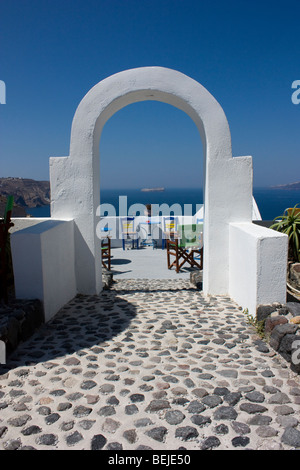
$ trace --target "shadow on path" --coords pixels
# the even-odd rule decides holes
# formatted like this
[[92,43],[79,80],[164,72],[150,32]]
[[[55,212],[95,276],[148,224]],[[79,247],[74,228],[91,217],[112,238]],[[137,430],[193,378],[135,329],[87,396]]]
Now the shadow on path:
[[124,299],[119,297],[117,292],[113,290],[104,291],[98,296],[87,296],[79,295],[61,309],[52,320],[45,324],[27,341],[19,345],[17,349],[8,356],[6,364],[0,366],[0,375],[16,367],[36,364],[48,361],[54,361],[58,358],[67,355],[71,355],[75,353],[79,356],[101,352],[101,345],[126,329],[136,314],[136,307]]

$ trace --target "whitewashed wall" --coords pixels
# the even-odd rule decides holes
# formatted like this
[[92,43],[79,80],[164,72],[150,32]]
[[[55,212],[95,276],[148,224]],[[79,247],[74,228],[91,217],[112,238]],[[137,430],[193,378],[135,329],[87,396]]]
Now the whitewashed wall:
[[45,320],[47,321],[66,303],[76,295],[74,236],[74,221],[58,221],[49,219],[36,224],[22,230],[16,231],[11,235],[11,242],[16,294],[17,298],[30,299],[40,299],[44,305]]
[[229,251],[230,258],[229,281],[229,294],[239,305],[248,310],[251,315],[255,318],[257,305],[266,304],[275,302],[286,303],[286,276],[288,236],[254,224],[244,223],[230,223]]

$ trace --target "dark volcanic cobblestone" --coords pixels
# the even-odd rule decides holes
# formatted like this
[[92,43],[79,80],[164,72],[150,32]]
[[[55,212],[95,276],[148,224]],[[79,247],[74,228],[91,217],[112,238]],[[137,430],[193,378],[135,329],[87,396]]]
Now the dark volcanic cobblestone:
[[38,449],[133,450],[139,449],[168,450],[235,449],[288,450],[300,448],[300,379],[290,369],[287,363],[258,338],[240,308],[226,297],[206,298],[186,280],[125,280],[114,283],[114,290],[106,290],[99,296],[78,296],[68,304],[10,357],[7,365],[0,367],[0,450]]

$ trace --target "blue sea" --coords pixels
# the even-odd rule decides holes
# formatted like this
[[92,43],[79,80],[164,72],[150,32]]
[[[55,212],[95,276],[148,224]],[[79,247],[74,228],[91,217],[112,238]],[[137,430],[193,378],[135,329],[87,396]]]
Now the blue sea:
[[[161,192],[143,192],[138,189],[122,189],[124,190],[104,189],[101,192],[101,203],[108,203],[114,206],[118,216],[119,200],[119,196],[127,195],[127,208],[136,203],[145,204],[158,204],[160,205],[164,203],[170,206],[174,204],[180,204],[182,208],[182,213],[184,213],[184,204],[192,204],[193,213],[196,213],[196,206],[203,203],[203,193],[202,189],[181,189],[167,188]],[[276,217],[282,215],[286,208],[293,207],[298,203],[300,207],[300,190],[288,190],[268,188],[257,188],[253,190],[253,194],[261,214],[263,220],[272,220]],[[50,217],[50,206],[44,206],[42,207],[28,209],[28,214],[37,217]]]

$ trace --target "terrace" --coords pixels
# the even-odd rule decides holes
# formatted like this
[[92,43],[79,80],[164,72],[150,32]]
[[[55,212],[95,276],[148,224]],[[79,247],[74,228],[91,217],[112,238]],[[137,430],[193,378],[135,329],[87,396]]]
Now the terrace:
[[[130,241],[126,243],[126,249],[122,249],[121,217],[102,217],[97,227],[100,238],[105,239],[108,235],[111,239],[111,269],[114,279],[190,279],[191,272],[199,272],[198,268],[192,267],[186,262],[177,274],[174,268],[168,270],[167,257],[167,251],[163,244],[162,236],[163,216],[153,216],[154,226],[147,226],[147,220],[149,223],[149,217],[139,215],[135,217],[134,224],[138,231],[139,241],[139,249],[133,248]],[[199,205],[197,213],[193,215],[180,215],[174,216],[178,224],[184,226],[194,224],[194,230],[197,222],[201,224],[201,231],[203,227],[204,205]],[[252,216],[254,221],[261,221],[259,210],[253,198],[253,207]],[[147,246],[143,245],[143,240],[147,240]],[[108,227],[110,231],[104,232]],[[202,277],[202,271],[199,276]],[[154,249],[152,245],[154,241]],[[203,240],[203,233],[201,237]]]
[[190,273],[194,270],[187,266],[183,266],[180,272],[176,273],[175,269],[169,270],[167,266],[167,257],[166,250],[154,249],[151,247],[143,247],[138,250],[134,249],[123,250],[122,248],[112,248],[111,271],[114,279],[118,280],[129,279],[174,279],[190,279]]

